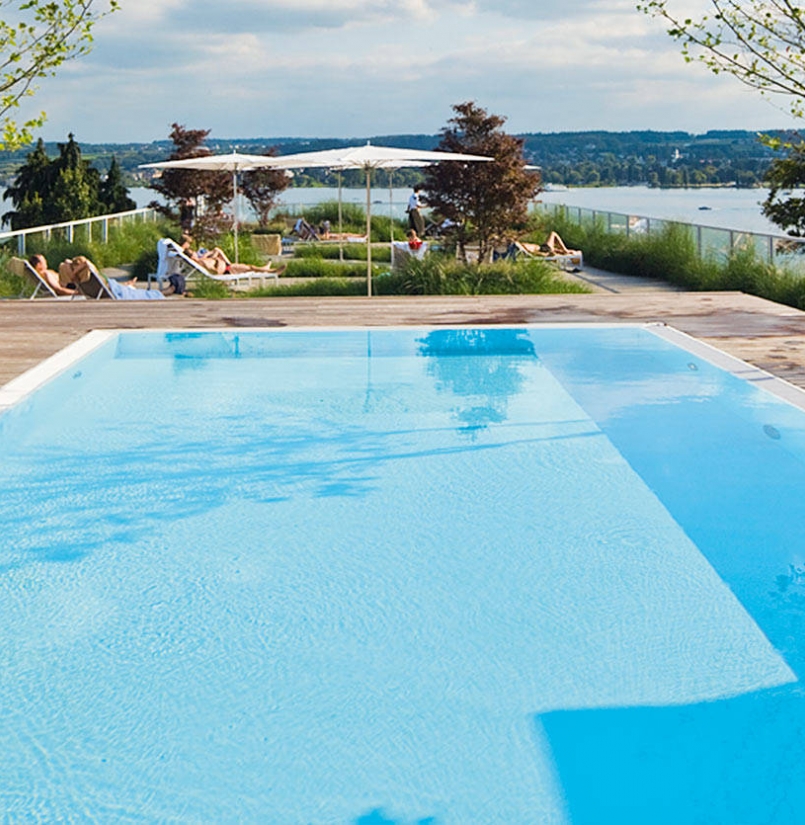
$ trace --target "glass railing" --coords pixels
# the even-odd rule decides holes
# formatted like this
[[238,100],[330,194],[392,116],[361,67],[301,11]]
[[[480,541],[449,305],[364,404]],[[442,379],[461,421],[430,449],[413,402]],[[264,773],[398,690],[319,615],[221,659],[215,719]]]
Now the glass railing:
[[588,228],[599,227],[610,233],[627,235],[648,235],[661,232],[670,224],[685,227],[689,230],[695,243],[698,255],[703,258],[724,258],[741,249],[753,249],[759,259],[783,267],[805,269],[805,238],[797,238],[780,234],[769,234],[715,227],[632,214],[626,214],[565,205],[540,203],[536,205],[539,211],[560,217]]
[[109,214],[78,220],[17,230],[0,231],[0,244],[16,241],[17,254],[25,257],[27,240],[30,236],[40,236],[48,240],[55,236],[60,237],[71,243],[77,240],[89,242],[95,238],[106,243],[110,226],[121,226],[127,223],[140,221],[144,222],[156,220],[157,214],[153,208],[142,208],[124,212]]

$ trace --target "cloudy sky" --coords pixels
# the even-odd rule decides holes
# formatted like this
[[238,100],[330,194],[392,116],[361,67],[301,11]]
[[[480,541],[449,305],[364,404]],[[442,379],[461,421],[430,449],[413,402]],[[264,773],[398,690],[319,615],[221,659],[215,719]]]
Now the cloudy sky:
[[[43,81],[33,105],[49,112],[43,138],[61,140],[71,130],[81,142],[146,142],[167,137],[172,122],[209,130],[218,138],[295,136],[348,137],[402,133],[435,133],[446,123],[451,104],[472,99],[491,112],[505,116],[509,132],[642,129],[702,131],[727,128],[768,129],[793,125],[784,109],[768,103],[730,77],[714,77],[702,66],[686,64],[662,23],[637,12],[633,0],[247,0],[120,0],[121,10],[98,25],[93,53],[62,68],[57,78]],[[670,0],[681,8],[705,8],[707,0]]]

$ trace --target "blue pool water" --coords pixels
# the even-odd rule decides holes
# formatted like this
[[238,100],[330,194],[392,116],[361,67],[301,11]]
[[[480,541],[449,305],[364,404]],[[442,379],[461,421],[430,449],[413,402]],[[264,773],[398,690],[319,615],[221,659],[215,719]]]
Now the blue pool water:
[[805,698],[799,681],[805,671],[805,413],[641,328],[478,329],[120,334],[0,418],[0,679],[0,819],[12,821],[118,821],[328,823],[793,823],[805,818]]

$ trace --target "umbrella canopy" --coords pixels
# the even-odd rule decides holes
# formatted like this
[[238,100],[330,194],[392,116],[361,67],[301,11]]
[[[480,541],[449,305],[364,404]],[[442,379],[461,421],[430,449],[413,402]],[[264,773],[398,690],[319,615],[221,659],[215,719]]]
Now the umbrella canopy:
[[367,145],[287,155],[274,158],[278,167],[287,169],[313,167],[326,167],[338,169],[363,169],[366,175],[367,265],[367,294],[372,295],[371,228],[371,172],[375,169],[391,169],[409,166],[420,166],[440,162],[483,162],[494,161],[492,157],[468,154],[378,146],[367,143]]
[[239,172],[262,168],[278,166],[278,157],[243,154],[233,151],[232,153],[221,155],[207,155],[191,158],[147,164],[143,164],[138,168],[169,169],[188,169],[202,171],[226,171],[232,173],[233,193],[233,227],[235,254],[235,260],[238,261],[238,235],[237,176]]

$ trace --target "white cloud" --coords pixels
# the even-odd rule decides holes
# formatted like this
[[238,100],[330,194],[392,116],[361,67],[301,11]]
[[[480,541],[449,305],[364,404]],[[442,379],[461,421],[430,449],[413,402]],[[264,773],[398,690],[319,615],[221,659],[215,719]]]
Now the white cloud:
[[88,57],[64,67],[57,78],[45,82],[31,109],[45,108],[51,117],[44,136],[59,139],[71,129],[84,141],[164,139],[173,120],[195,128],[211,128],[215,137],[291,135],[340,136],[438,131],[451,114],[450,104],[471,99],[507,118],[512,131],[559,131],[564,129],[679,128],[702,131],[721,127],[771,128],[790,124],[790,120],[727,77],[714,78],[702,66],[685,64],[662,24],[635,11],[634,0],[535,0],[228,0],[124,0],[122,10],[97,26],[95,50]]

